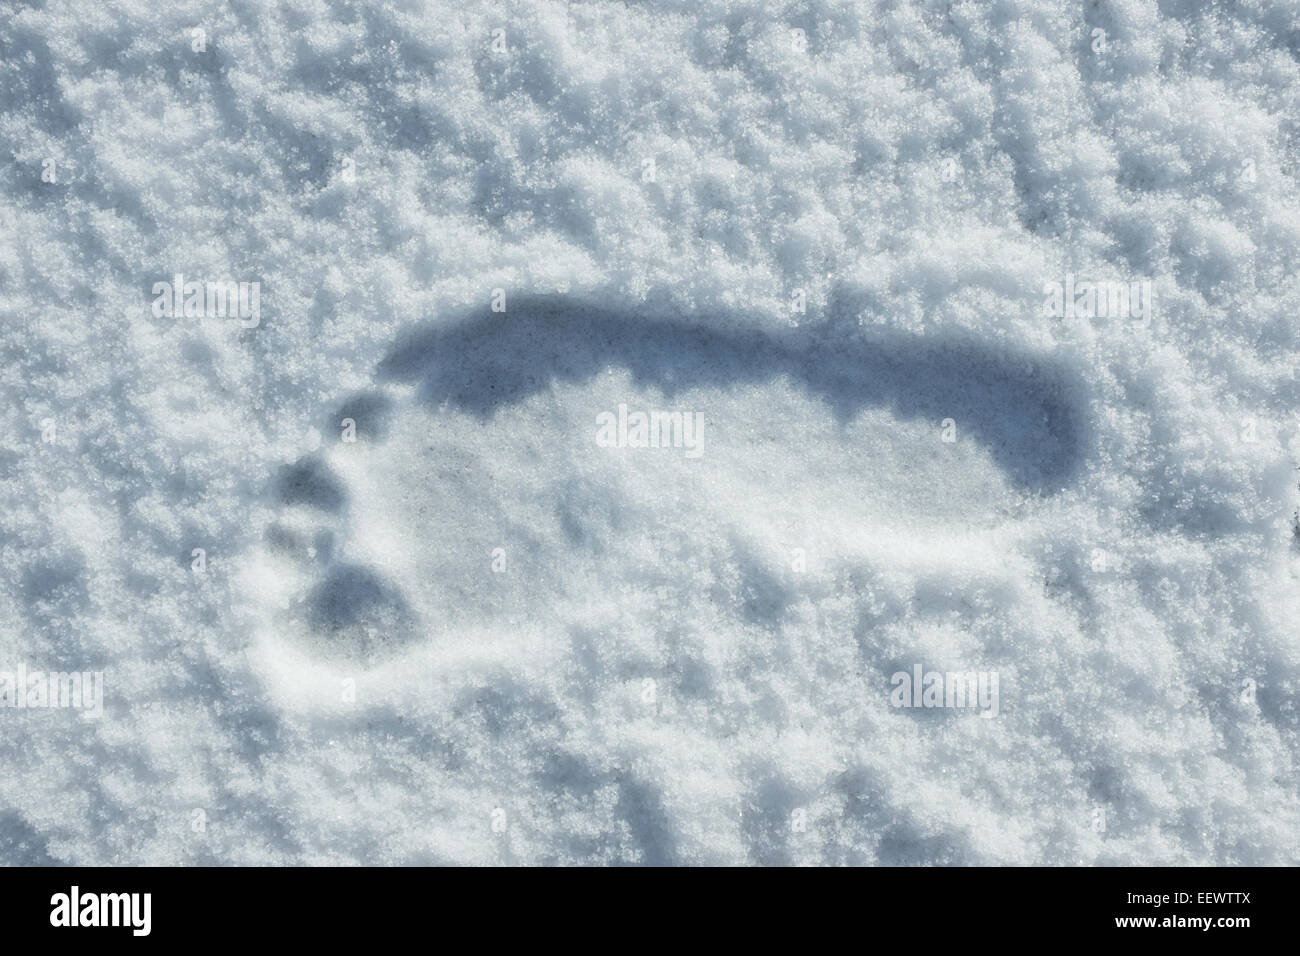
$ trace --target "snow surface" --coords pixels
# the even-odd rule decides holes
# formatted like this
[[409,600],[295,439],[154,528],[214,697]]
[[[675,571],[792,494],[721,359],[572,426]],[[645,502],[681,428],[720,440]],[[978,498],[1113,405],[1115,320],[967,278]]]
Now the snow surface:
[[[0,670],[104,671],[103,717],[55,708],[0,707],[0,863],[1279,864],[1299,861],[1300,547],[1293,529],[1300,444],[1300,4],[1296,0],[853,2],[476,2],[89,2],[0,3],[0,387],[7,425],[0,443]],[[999,714],[892,706],[891,674],[914,668],[999,674]],[[595,416],[620,408],[703,413],[701,450],[600,446]],[[259,281],[260,322],[154,315],[155,282]],[[1151,285],[1152,318],[1049,316],[1043,290],[1068,276]]]

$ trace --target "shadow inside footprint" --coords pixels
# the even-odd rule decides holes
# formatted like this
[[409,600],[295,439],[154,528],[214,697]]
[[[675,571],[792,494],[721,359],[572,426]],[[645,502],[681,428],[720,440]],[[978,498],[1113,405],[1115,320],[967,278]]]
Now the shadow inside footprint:
[[436,409],[447,403],[483,417],[542,390],[555,380],[581,383],[610,368],[625,367],[641,385],[655,386],[668,397],[685,389],[763,383],[785,375],[824,401],[842,425],[868,407],[885,406],[901,417],[931,419],[936,427],[949,417],[984,445],[1005,474],[1020,487],[1051,494],[1068,484],[1081,458],[1082,418],[1069,397],[1074,384],[1064,369],[1007,354],[1008,350],[891,331],[842,330],[844,325],[783,333],[704,328],[679,321],[604,309],[562,295],[515,299],[505,314],[473,309],[406,336],[382,363],[379,379],[417,384],[422,402]]
[[372,663],[393,653],[411,642],[416,633],[412,614],[401,594],[373,572],[359,565],[344,564],[333,567],[323,580],[310,591],[307,597],[308,621],[313,634],[323,641],[325,656],[341,656],[351,660]]
[[276,479],[276,498],[281,505],[303,504],[331,513],[339,512],[346,503],[346,495],[342,485],[319,456],[310,456],[282,468]]

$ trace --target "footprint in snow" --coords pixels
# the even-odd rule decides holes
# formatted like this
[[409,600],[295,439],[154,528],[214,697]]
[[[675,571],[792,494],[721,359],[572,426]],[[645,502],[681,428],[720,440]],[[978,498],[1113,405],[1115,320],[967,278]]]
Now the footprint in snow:
[[322,449],[282,469],[272,490],[278,515],[266,532],[264,574],[273,581],[275,629],[318,660],[368,667],[443,640],[488,642],[502,630],[623,626],[621,614],[673,628],[674,608],[713,607],[723,626],[773,627],[795,600],[792,572],[863,540],[922,547],[934,528],[972,539],[1068,485],[1080,460],[1082,439],[1077,384],[1052,365],[956,339],[827,326],[781,332],[608,310],[555,296],[512,301],[506,314],[481,310],[441,319],[399,341],[375,373],[374,389],[346,401],[330,419]]

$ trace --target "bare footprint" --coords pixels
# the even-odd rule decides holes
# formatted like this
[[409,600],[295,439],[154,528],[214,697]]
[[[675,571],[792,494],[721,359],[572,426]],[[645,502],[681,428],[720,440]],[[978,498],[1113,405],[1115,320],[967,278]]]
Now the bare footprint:
[[[896,562],[998,560],[990,543],[997,529],[1068,485],[1081,456],[1082,426],[1072,381],[1053,367],[966,344],[890,334],[710,331],[679,322],[605,311],[569,299],[554,297],[512,303],[507,314],[476,313],[445,320],[400,342],[377,371],[375,389],[341,406],[320,451],[282,470],[273,489],[278,516],[267,532],[257,571],[273,637],[321,666],[366,669],[449,648],[489,645],[503,632],[548,634],[615,626],[624,614],[647,616],[665,629],[682,625],[677,615],[712,615],[721,627],[776,627],[792,604],[799,565],[875,548]],[[636,413],[666,413],[663,447],[635,447]]]

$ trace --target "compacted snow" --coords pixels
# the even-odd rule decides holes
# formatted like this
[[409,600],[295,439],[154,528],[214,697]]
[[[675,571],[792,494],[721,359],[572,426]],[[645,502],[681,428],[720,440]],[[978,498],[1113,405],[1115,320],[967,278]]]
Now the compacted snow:
[[82,2],[0,3],[0,386],[6,421],[0,456],[0,863],[1282,864],[1300,861],[1300,548],[1296,520],[1300,424],[1300,4],[1296,0],[851,2]]

